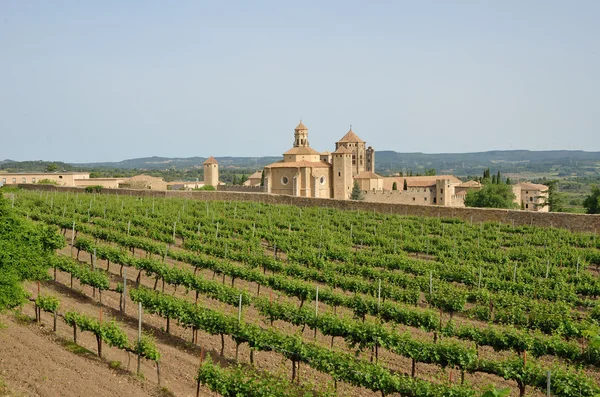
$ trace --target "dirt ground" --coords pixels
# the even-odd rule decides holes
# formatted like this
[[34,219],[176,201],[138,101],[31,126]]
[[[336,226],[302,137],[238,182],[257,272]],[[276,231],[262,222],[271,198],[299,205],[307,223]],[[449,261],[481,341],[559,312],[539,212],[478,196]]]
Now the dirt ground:
[[[75,348],[69,343],[70,339],[63,337],[62,333],[54,334],[51,330],[50,315],[45,316],[48,321],[41,326],[23,316],[21,319],[6,313],[0,316],[0,323],[4,324],[0,332],[0,396],[110,396],[125,395],[130,397],[139,396],[169,396],[170,394],[161,390],[155,383],[139,379],[133,373],[111,368],[109,360],[98,358],[95,353]],[[33,317],[33,309],[29,308]],[[205,396],[214,395],[209,392]]]

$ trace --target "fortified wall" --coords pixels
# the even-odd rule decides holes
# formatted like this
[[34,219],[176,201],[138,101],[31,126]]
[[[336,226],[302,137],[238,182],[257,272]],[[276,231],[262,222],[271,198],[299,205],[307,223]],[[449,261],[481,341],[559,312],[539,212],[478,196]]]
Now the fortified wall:
[[[313,207],[317,206],[344,210],[367,211],[408,216],[458,218],[468,222],[500,222],[504,224],[527,225],[562,228],[574,231],[596,232],[600,231],[600,215],[593,215],[562,213],[547,213],[500,209],[468,208],[447,207],[439,206],[394,204],[320,198],[312,198],[271,194],[216,191],[165,191],[122,189],[104,189],[101,193],[106,194],[124,195],[146,197],[174,197],[192,199],[204,201],[240,201],[259,202],[267,204],[281,204],[305,207]],[[20,189],[28,190],[81,192],[85,189],[70,187],[58,187],[51,185],[27,184],[19,184]]]

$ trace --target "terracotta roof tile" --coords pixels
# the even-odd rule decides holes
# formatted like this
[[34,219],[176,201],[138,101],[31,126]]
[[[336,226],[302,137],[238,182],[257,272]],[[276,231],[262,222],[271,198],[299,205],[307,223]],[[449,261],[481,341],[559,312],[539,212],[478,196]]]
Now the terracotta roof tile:
[[352,150],[343,146],[340,146],[337,150],[332,153],[335,154],[351,154],[353,153]]
[[521,189],[536,190],[538,190],[543,191],[548,190],[548,186],[541,184],[537,184],[526,182],[522,183],[518,183],[517,185],[514,186],[520,186]]
[[354,143],[362,143],[366,142],[364,141],[360,138],[350,129],[338,142],[339,143],[349,142]]
[[317,151],[307,146],[302,146],[298,147],[294,147],[284,153],[284,155],[319,155],[321,154]]
[[271,164],[264,168],[327,168],[331,167],[331,164],[321,161],[316,162],[312,162],[304,160],[294,162],[288,162],[282,161]]
[[450,183],[457,185],[462,183],[462,181],[456,177],[452,175],[436,175],[434,176],[424,176],[402,177],[384,177],[384,190],[392,190],[393,183],[396,182],[399,190],[403,188],[405,178],[407,181],[408,187],[424,187],[431,186],[435,185],[435,181],[439,179],[450,180]]
[[382,179],[384,178],[378,175],[373,172],[369,171],[363,171],[353,178],[358,179]]
[[467,181],[462,183],[457,187],[481,187],[481,183],[477,181],[471,180],[469,181]]

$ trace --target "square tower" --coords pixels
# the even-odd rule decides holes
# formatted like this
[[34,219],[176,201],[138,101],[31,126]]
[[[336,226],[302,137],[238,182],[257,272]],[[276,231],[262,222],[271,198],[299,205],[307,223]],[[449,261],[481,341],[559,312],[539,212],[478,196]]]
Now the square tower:
[[218,186],[219,180],[218,163],[216,159],[211,155],[203,164],[204,168],[204,185],[210,185],[216,188]]
[[332,155],[333,177],[333,198],[346,200],[350,197],[353,185],[353,174],[352,159],[353,151],[344,146],[340,146]]

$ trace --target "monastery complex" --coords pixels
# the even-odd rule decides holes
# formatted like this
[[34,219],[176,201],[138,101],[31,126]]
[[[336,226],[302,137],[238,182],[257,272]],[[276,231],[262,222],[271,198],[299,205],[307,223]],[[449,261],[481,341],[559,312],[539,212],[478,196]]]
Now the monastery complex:
[[[88,173],[79,172],[51,173],[0,173],[0,184],[22,184],[50,182],[61,186],[145,189],[160,190],[193,190],[209,185],[219,190],[252,192],[317,198],[350,199],[355,181],[363,195],[365,201],[395,204],[464,207],[464,201],[468,191],[480,189],[482,185],[476,181],[463,182],[455,176],[447,175],[404,177],[383,177],[375,173],[375,151],[351,129],[336,143],[334,152],[320,152],[310,147],[308,129],[301,121],[294,131],[293,146],[283,154],[282,160],[269,165],[251,175],[243,186],[227,186],[219,180],[218,160],[211,156],[204,163],[204,182],[166,182],[161,179],[146,175],[139,175],[129,178],[90,178]],[[547,186],[529,183],[520,183],[512,186],[516,201],[523,210],[531,211],[548,212],[549,208],[543,204],[548,198]]]

